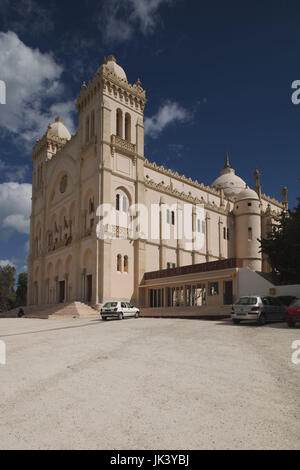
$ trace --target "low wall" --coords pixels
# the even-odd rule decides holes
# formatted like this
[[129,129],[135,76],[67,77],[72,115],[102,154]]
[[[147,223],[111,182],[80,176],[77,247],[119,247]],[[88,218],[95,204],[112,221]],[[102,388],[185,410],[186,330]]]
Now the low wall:
[[215,307],[216,306],[190,307],[178,307],[156,308],[143,308],[140,310],[141,314],[141,317],[164,318],[172,318],[207,319],[214,320],[216,319],[229,318],[231,313],[231,308],[230,304],[225,306],[221,306]]

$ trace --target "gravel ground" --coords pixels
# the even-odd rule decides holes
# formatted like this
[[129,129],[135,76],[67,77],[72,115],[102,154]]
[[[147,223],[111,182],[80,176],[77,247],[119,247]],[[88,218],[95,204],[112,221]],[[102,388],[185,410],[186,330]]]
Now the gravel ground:
[[0,319],[0,339],[5,341],[7,350],[7,364],[0,367],[0,449],[263,449],[298,449],[300,445],[300,367],[291,363],[292,342],[300,338],[300,328],[288,329],[285,324],[271,324],[263,327],[247,324],[236,326],[229,321],[213,321],[139,318],[120,321],[78,320]]

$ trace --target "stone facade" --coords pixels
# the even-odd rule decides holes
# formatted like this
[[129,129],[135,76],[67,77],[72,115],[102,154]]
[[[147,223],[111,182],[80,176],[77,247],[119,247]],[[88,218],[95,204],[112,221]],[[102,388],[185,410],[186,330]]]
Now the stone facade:
[[[255,174],[255,191],[248,188],[230,166],[228,157],[219,178],[211,186],[207,186],[149,161],[144,155],[144,137],[143,114],[147,96],[139,80],[133,85],[129,84],[125,73],[113,56],[108,56],[88,84],[83,83],[77,102],[79,124],[76,134],[72,137],[60,118],[50,125],[42,139],[37,140],[32,152],[34,166],[30,241],[28,291],[28,304],[47,304],[77,300],[99,305],[108,300],[123,299],[140,304],[144,302],[143,291],[140,287],[145,272],[230,258],[240,258],[245,266],[257,271],[268,271],[268,262],[260,256],[258,239],[267,234],[277,214],[287,207],[286,193],[281,203],[261,193],[258,170]],[[158,233],[134,238],[121,222],[122,218],[135,218],[127,212],[132,204],[142,204],[150,210],[154,203],[162,210],[158,213]],[[203,237],[202,249],[197,249],[177,235],[183,204],[192,204],[192,230],[201,232]],[[96,209],[104,204],[111,204],[118,212],[118,223],[109,227],[114,236],[100,240],[96,233],[99,216]],[[201,203],[204,208],[204,220],[198,225],[196,205]],[[164,238],[162,228],[169,224],[170,237]]]

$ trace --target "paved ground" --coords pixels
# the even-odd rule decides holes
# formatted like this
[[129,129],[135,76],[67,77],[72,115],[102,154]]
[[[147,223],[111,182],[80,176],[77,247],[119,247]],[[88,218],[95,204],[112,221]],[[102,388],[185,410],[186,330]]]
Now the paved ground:
[[291,342],[300,338],[300,329],[288,329],[283,323],[259,327],[251,325],[233,326],[228,320],[214,321],[171,319],[145,319],[141,318],[119,321],[75,320],[0,319],[0,339],[7,343],[7,365],[0,365],[0,449],[181,449],[300,448],[300,367],[291,363]]

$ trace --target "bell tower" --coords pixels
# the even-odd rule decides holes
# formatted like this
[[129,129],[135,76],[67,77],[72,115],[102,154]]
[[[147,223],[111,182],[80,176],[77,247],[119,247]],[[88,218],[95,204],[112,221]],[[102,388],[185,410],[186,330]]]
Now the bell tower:
[[[79,130],[82,147],[82,159],[89,146],[90,138],[96,150],[97,170],[99,175],[98,190],[95,201],[97,207],[109,204],[115,207],[116,190],[120,187],[127,193],[129,204],[143,204],[145,196],[144,181],[144,135],[143,114],[146,101],[146,94],[139,79],[133,84],[129,84],[125,71],[117,62],[113,54],[106,57],[91,81],[82,85],[82,89],[77,100],[77,107],[79,115]],[[139,285],[144,272],[144,243],[140,240],[118,240],[114,238],[97,239],[96,303],[100,304],[117,296],[115,289],[118,284],[120,298],[123,298],[122,289],[127,292],[131,290],[131,301],[138,301]],[[122,275],[114,279],[117,255],[129,260],[129,268],[126,276]],[[108,227],[112,233],[119,236],[120,226]],[[132,261],[129,255],[133,250]]]

